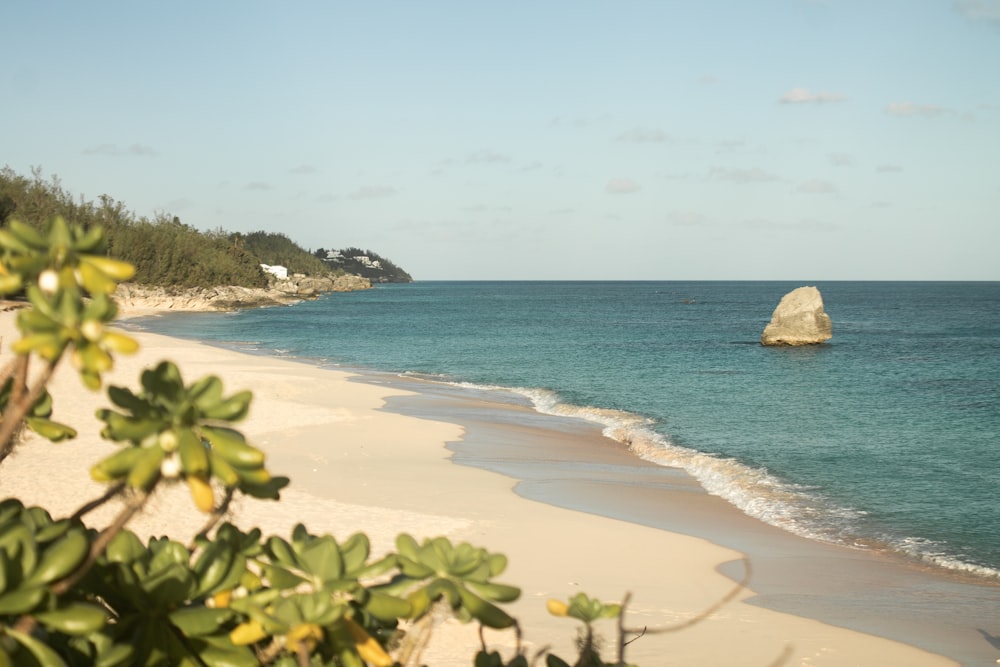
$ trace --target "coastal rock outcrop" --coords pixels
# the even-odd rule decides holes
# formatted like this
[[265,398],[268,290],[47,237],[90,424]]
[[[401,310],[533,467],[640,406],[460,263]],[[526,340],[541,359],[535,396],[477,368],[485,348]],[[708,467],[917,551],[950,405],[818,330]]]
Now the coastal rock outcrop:
[[357,275],[349,274],[334,276],[307,276],[300,274],[294,274],[283,279],[272,279],[270,285],[272,289],[287,295],[303,298],[309,298],[325,292],[340,292],[361,290],[371,288],[371,283],[369,279]]
[[761,344],[768,346],[794,346],[818,344],[823,343],[832,337],[832,323],[830,317],[825,313],[822,298],[818,289],[813,286],[804,286],[791,291],[783,297],[773,313],[771,321],[765,328],[761,337]]
[[326,292],[340,292],[368,289],[372,286],[369,280],[356,275],[345,275],[325,277],[309,277],[298,275],[281,280],[274,280],[268,288],[253,288],[233,286],[222,286],[206,288],[172,288],[125,283],[119,285],[113,297],[120,309],[126,314],[137,311],[229,311],[239,309],[293,304]]

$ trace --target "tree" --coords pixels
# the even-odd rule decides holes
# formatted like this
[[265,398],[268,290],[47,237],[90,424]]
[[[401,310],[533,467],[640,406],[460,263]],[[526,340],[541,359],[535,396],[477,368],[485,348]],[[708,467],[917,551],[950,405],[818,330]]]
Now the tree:
[[15,211],[17,207],[16,203],[10,195],[5,195],[0,198],[0,225],[4,224],[11,215]]

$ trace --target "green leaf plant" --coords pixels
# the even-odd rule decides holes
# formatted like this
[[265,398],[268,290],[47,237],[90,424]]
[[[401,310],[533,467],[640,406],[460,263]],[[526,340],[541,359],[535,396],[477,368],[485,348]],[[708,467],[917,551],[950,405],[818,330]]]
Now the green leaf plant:
[[[106,485],[104,494],[84,504],[71,516],[55,520],[45,508],[25,506],[17,499],[0,500],[0,665],[70,666],[172,665],[210,667],[331,665],[345,667],[417,665],[441,611],[465,622],[517,632],[517,650],[509,662],[483,645],[472,661],[475,666],[527,666],[517,621],[500,606],[518,599],[519,588],[495,581],[508,565],[505,556],[441,537],[419,541],[406,534],[397,537],[395,552],[373,559],[367,537],[360,532],[343,541],[296,526],[287,539],[239,529],[223,520],[236,493],[277,500],[289,480],[268,472],[264,454],[233,426],[248,414],[252,397],[246,390],[226,395],[221,379],[212,375],[187,383],[175,363],[164,361],[141,372],[138,389],[107,387],[111,407],[97,411],[102,437],[121,446],[90,468],[91,478]],[[132,265],[102,255],[103,232],[99,227],[83,228],[56,217],[43,231],[15,220],[0,229],[0,294],[21,303],[16,322],[22,336],[9,347],[16,355],[0,372],[0,463],[23,441],[25,428],[54,443],[73,439],[77,431],[52,419],[55,406],[46,387],[56,367],[68,358],[87,390],[100,390],[117,354],[135,352],[137,341],[108,327],[118,312],[112,297],[118,282],[132,277]],[[143,543],[126,525],[158,489],[185,483],[196,509],[209,516],[190,544],[156,536]],[[566,603],[550,603],[550,609],[582,622],[587,630],[576,666],[601,665],[590,626],[599,619],[621,618],[623,608],[578,595]],[[82,521],[89,512],[115,498],[125,501],[118,515],[100,531]],[[548,667],[571,664],[548,653]],[[624,665],[624,639],[615,664]]]

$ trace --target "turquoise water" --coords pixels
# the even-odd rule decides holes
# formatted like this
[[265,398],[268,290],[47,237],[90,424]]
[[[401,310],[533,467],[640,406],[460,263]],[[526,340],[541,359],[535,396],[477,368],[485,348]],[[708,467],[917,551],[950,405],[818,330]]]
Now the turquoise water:
[[225,314],[177,314],[143,322],[151,330],[340,365],[412,374],[452,383],[512,389],[530,399],[539,411],[584,417],[600,423],[608,436],[627,443],[638,457],[687,469],[708,489],[756,517],[804,536],[842,543],[890,549],[949,568],[1000,578],[1000,504],[997,497],[1000,455],[1000,283],[817,283],[835,329],[829,344],[806,348],[764,348],[757,339],[782,295],[803,283],[755,282],[420,282],[330,296],[293,306]]

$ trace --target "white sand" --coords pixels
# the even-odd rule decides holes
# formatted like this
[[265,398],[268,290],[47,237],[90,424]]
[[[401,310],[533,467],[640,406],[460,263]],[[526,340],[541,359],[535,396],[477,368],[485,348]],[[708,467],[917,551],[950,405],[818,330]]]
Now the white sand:
[[[652,627],[682,622],[713,604],[734,586],[716,569],[742,555],[700,539],[567,510],[520,498],[511,491],[513,481],[496,473],[451,464],[445,443],[462,437],[458,426],[378,411],[386,397],[398,391],[350,381],[348,374],[279,359],[249,355],[142,332],[140,354],[120,359],[110,383],[137,387],[140,370],[166,358],[178,362],[187,383],[207,374],[221,375],[228,393],[251,388],[256,396],[250,417],[240,426],[252,442],[268,453],[270,471],[293,479],[280,502],[241,500],[236,506],[236,524],[261,526],[266,533],[286,534],[300,520],[316,533],[331,532],[342,540],[355,531],[366,531],[378,552],[391,548],[395,534],[405,531],[419,537],[443,535],[507,554],[511,565],[501,580],[522,587],[524,595],[511,609],[522,622],[529,647],[551,646],[560,654],[570,658],[576,629],[573,622],[548,616],[544,603],[548,597],[566,598],[581,590],[611,602],[632,591],[627,625]],[[645,636],[628,647],[627,660],[640,665],[770,665],[783,656],[785,665],[947,665],[953,662],[906,645],[745,604],[752,592],[745,591],[703,623],[678,633]],[[17,496],[27,504],[43,504],[56,515],[67,514],[102,490],[87,474],[88,467],[116,446],[101,441],[94,411],[107,402],[103,394],[87,392],[67,367],[54,382],[56,418],[79,427],[81,438],[57,446],[32,438],[0,469],[0,497]],[[168,534],[186,541],[205,520],[192,506],[184,487],[164,495],[130,527],[141,535]],[[468,665],[478,643],[475,629],[450,622],[437,632],[424,661],[436,666]],[[1,313],[2,361],[10,358],[6,343],[16,338],[12,313]],[[487,633],[491,645],[508,650],[513,644],[512,633]],[[110,510],[87,518],[94,526],[108,520]],[[608,621],[599,628],[611,640],[614,626]]]

